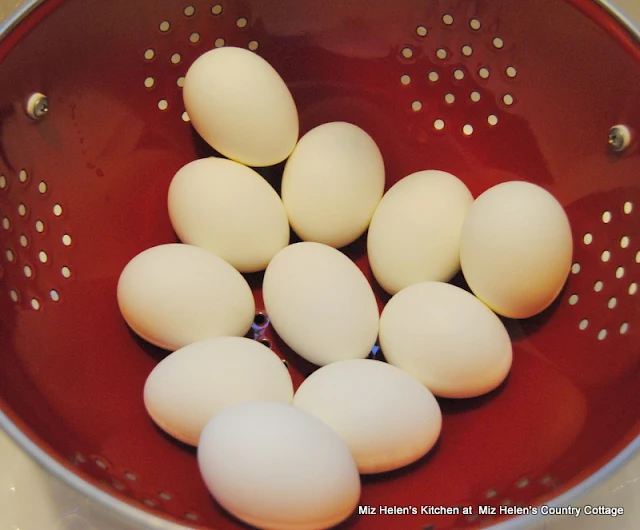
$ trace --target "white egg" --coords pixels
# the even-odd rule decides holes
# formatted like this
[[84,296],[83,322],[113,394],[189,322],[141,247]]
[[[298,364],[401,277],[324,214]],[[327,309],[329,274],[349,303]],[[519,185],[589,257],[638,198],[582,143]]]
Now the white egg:
[[241,272],[246,273],[264,270],[273,256],[289,243],[290,230],[283,204],[274,188],[260,175],[252,169],[230,160],[213,157],[194,161],[181,168],[172,180],[168,195],[169,213],[174,230],[183,242],[204,248],[222,258]]
[[249,50],[233,47],[224,47],[209,51],[199,57],[187,71],[183,91],[184,104],[194,128],[208,144],[226,157],[250,166],[259,167],[274,165],[283,161],[290,155],[298,139],[299,124],[296,106],[290,91],[276,70],[265,60]]
[[354,241],[366,231],[374,211],[383,194],[385,179],[385,170],[382,156],[374,140],[362,129],[352,124],[343,122],[334,122],[321,125],[310,131],[302,137],[286,164],[282,181],[282,199],[292,227],[301,239],[325,244],[337,248],[345,246]]
[[144,389],[144,403],[149,414],[156,424],[173,437],[190,445],[197,446],[201,432],[212,417],[228,406],[238,403],[253,401],[275,401],[291,403],[293,396],[293,384],[288,371],[281,359],[272,351],[256,341],[242,337],[219,337],[198,342],[171,353],[158,364],[148,376]]
[[528,318],[548,308],[560,293],[567,279],[572,263],[573,243],[570,223],[562,206],[550,193],[537,185],[520,181],[511,181],[492,187],[476,199],[464,223],[461,240],[461,263],[464,276],[475,295],[500,315],[511,318]]
[[292,406],[279,403],[257,402],[234,405],[223,410],[210,421],[203,431],[197,455],[201,473],[209,490],[217,502],[235,517],[257,528],[273,530],[318,530],[330,528],[347,518],[357,506],[361,489],[357,467],[347,446],[330,428],[313,416]]
[[399,368],[380,361],[365,359],[356,359],[337,362],[319,369],[306,379],[298,389],[294,397],[294,405],[317,417],[334,430],[345,442],[352,452],[360,473],[379,473],[397,469],[416,461],[425,455],[435,444],[441,431],[442,417],[438,403],[432,393],[421,383]]
[[404,178],[394,185],[384,196],[373,215],[368,234],[367,246],[369,261],[375,278],[386,291],[393,294],[413,284],[428,281],[448,281],[460,270],[460,236],[464,220],[473,202],[472,195],[464,183],[454,176],[443,171],[430,170],[414,173]]
[[404,370],[420,381],[437,396],[448,398],[467,398],[482,395],[498,387],[508,375],[512,361],[512,347],[508,333],[501,321],[490,309],[470,293],[452,285],[438,282],[425,282],[408,287],[396,294],[388,303],[382,313],[380,321],[380,345],[387,361]]
[[338,250],[320,243],[304,242],[288,246],[275,256],[265,272],[263,283],[263,296],[266,310],[274,328],[287,345],[307,360],[318,365],[324,365],[335,361],[367,357],[378,338],[379,313],[375,296],[365,276],[351,260]]
[[121,313],[131,329],[144,339],[162,348],[174,350],[204,339],[222,336],[243,336],[251,327],[255,313],[255,302],[249,285],[239,272],[222,259],[201,248],[184,244],[168,244],[152,247],[137,255],[126,265],[119,278],[117,289],[117,299]]

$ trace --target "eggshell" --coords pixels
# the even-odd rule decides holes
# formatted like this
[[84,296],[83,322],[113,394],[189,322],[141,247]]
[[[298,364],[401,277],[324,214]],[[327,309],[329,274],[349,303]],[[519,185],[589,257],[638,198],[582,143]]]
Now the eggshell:
[[357,467],[347,446],[330,428],[313,416],[292,406],[279,403],[255,402],[230,406],[216,415],[204,429],[198,450],[198,463],[205,482],[216,501],[231,514],[254,527],[273,530],[317,530],[330,528],[347,518],[357,506],[361,489]]
[[375,343],[378,334],[379,316],[376,300],[370,285],[364,275],[350,259],[334,248],[319,243],[303,242],[286,247],[273,258],[265,273],[263,283],[263,296],[266,310],[274,328],[287,345],[307,360],[318,365],[322,365],[341,360],[367,357]]
[[337,362],[319,369],[306,379],[298,389],[294,397],[294,405],[317,417],[334,430],[350,448],[360,473],[376,473],[394,470],[417,461],[431,449],[438,439],[442,424],[442,415],[435,397],[424,385],[397,367],[376,360],[357,359]]
[[452,285],[438,282],[425,282],[408,287],[396,294],[388,303],[382,313],[380,321],[380,345],[387,361],[405,371],[420,381],[437,396],[449,398],[467,398],[482,395],[498,387],[508,375],[512,361],[512,347],[508,333],[501,321],[490,309],[470,293]]
[[290,155],[298,139],[299,124],[296,106],[290,91],[276,70],[265,60],[255,53],[245,49],[233,47],[224,47],[205,52],[191,65],[186,74],[183,90],[184,104],[194,128],[208,144],[226,157],[249,166],[260,167],[274,165],[283,161]]
[[263,177],[253,170],[234,161],[212,157],[194,161],[186,165],[177,172],[170,185],[168,196],[169,213],[174,230],[183,242],[204,248],[222,258],[243,273],[257,272],[265,269],[272,257],[289,243],[290,232],[287,216],[280,198],[274,189]]
[[149,414],[156,424],[169,434],[182,442],[196,446],[203,428],[213,416],[231,404],[253,401],[275,401],[291,403],[293,396],[293,384],[289,373],[281,359],[272,351],[256,341],[242,337],[219,337],[192,344],[170,354],[159,363],[148,376],[144,389],[144,402]]
[[282,181],[282,199],[292,227],[301,239],[325,244],[337,248],[345,246],[354,241],[366,231],[374,211],[383,194],[385,181],[385,170],[382,156],[374,140],[362,129],[352,124],[343,122],[331,122],[316,127],[302,137],[286,164]]
[[571,268],[573,248],[571,228],[568,218],[561,204],[548,192],[535,184],[519,181],[511,181],[492,187],[476,199],[465,221],[462,232],[460,254],[463,273],[474,294],[500,315],[511,318],[528,318],[548,308],[561,292]]
[[460,270],[460,236],[464,220],[473,202],[472,195],[464,183],[452,174],[441,171],[429,170],[415,173],[407,176],[394,185],[384,196],[373,216],[369,229],[367,243],[369,261],[376,280],[389,294],[394,294],[408,286],[425,281],[448,281]]
[[255,303],[250,287],[241,274],[225,261],[205,250],[194,246],[181,244],[167,244],[153,247],[137,255],[126,265],[119,278],[117,289],[117,299],[121,313],[131,329],[144,339],[162,348],[174,350],[204,339],[222,336],[243,336],[251,327],[255,313]]

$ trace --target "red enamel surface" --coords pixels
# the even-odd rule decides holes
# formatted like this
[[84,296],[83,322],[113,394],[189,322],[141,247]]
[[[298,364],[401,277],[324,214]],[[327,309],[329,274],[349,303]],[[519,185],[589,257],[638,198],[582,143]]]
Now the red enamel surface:
[[[89,481],[141,508],[187,524],[186,513],[194,514],[204,527],[222,530],[239,527],[210,498],[198,474],[194,452],[171,441],[156,429],[143,408],[142,389],[146,376],[164,353],[135,339],[119,315],[114,291],[119,273],[130,258],[151,245],[175,241],[166,209],[166,193],[173,173],[189,160],[212,153],[181,118],[184,110],[177,81],[195,58],[222,37],[227,45],[247,47],[251,40],[288,82],[300,111],[302,132],[329,120],[352,121],[376,139],[385,157],[389,184],[421,168],[448,170],[463,179],[476,196],[495,183],[515,179],[531,180],[551,191],[566,206],[575,236],[575,261],[580,267],[553,308],[527,322],[507,322],[515,343],[514,367],[505,385],[487,397],[459,402],[441,400],[445,422],[440,442],[427,458],[405,470],[364,480],[362,504],[415,505],[538,504],[570,488],[605,464],[639,433],[640,321],[637,287],[640,277],[640,157],[636,145],[621,156],[608,151],[607,130],[621,122],[640,132],[640,51],[629,35],[589,0],[397,1],[227,0],[220,15],[210,12],[217,1],[131,1],[92,2],[51,0],[31,14],[0,46],[0,172],[8,183],[0,192],[0,217],[8,219],[9,229],[0,228],[0,401],[3,410],[44,449]],[[344,528],[467,528],[485,521],[454,516],[369,517],[355,515]],[[51,112],[40,123],[31,122],[23,112],[24,102],[33,91],[49,95]],[[274,349],[288,359],[297,385],[313,367],[297,358],[268,330]],[[361,241],[346,250],[370,276]],[[262,171],[277,186],[279,168]],[[437,49],[447,49],[447,60],[436,58]],[[474,128],[471,137],[461,133],[467,123]],[[455,19],[450,27],[441,20],[446,13]],[[166,33],[158,28],[165,19],[172,25]],[[490,69],[488,80],[478,76],[482,67]],[[161,98],[169,102],[167,111],[157,109]],[[445,121],[442,132],[433,128],[436,119]],[[482,22],[479,31],[470,27],[471,18]],[[508,66],[517,69],[515,79],[505,74]],[[503,38],[504,48],[495,48],[493,38]],[[169,59],[174,52],[182,55],[176,66]],[[196,7],[192,17],[182,11],[187,5]],[[248,26],[239,29],[237,18],[246,17]],[[194,31],[201,36],[196,45],[188,39]],[[153,60],[143,58],[147,48],[155,51]],[[606,210],[613,215],[609,224],[601,219]],[[453,77],[458,68],[466,74],[461,81]],[[154,87],[145,88],[146,77],[154,77]],[[59,292],[60,301],[51,301],[50,290]],[[472,91],[480,92],[480,102],[469,99]],[[486,121],[491,114],[499,119],[494,127]],[[438,72],[438,82],[428,80],[430,71]],[[456,97],[454,104],[444,102],[448,92]],[[411,110],[414,100],[423,103],[420,111]],[[18,178],[23,168],[29,175],[25,183]],[[423,38],[416,31],[421,25],[429,31]],[[505,105],[504,94],[513,96],[513,105]],[[69,247],[61,242],[66,233],[72,237]],[[24,275],[25,264],[34,272],[30,279]],[[461,52],[466,44],[473,49],[468,57]]]

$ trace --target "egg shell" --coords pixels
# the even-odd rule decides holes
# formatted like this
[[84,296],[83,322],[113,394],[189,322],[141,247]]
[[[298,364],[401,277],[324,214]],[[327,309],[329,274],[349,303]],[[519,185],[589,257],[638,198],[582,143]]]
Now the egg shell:
[[357,467],[348,448],[336,433],[315,417],[290,405],[279,403],[257,402],[230,406],[214,417],[204,429],[198,450],[198,461],[201,473],[210,492],[218,503],[237,518],[255,527],[273,530],[319,530],[332,527],[347,518],[357,506],[361,489]]
[[379,473],[397,469],[416,461],[425,455],[435,444],[441,431],[442,417],[438,403],[432,393],[421,383],[397,367],[376,360],[357,359],[337,362],[320,368],[307,378],[298,389],[294,397],[294,405],[317,417],[335,431],[345,442],[352,452],[360,473]]
[[244,336],[251,327],[255,313],[255,302],[249,285],[239,272],[222,259],[201,248],[184,244],[167,244],[153,247],[138,254],[124,268],[119,278],[117,289],[117,300],[122,315],[132,330],[145,340],[167,350],[175,350],[204,339],[222,336]]
[[171,182],[168,195],[168,210],[173,227],[182,242],[201,247],[222,258],[241,272],[248,273],[264,270],[273,256],[289,243],[290,230],[283,204],[274,188],[260,175],[252,169],[231,160],[212,157],[190,162],[178,171]]
[[376,300],[370,285],[364,275],[351,260],[338,250],[322,244],[310,242],[301,242],[287,247],[277,254],[266,269],[263,282],[263,297],[267,313],[275,330],[288,346],[305,359],[317,365],[324,365],[341,360],[367,357],[376,341],[379,323],[379,314]]
[[392,295],[413,284],[428,281],[449,281],[460,269],[460,237],[464,220],[473,202],[473,196],[464,183],[452,174],[436,170],[427,170],[408,175],[393,186],[384,196],[373,215],[367,238],[367,253],[374,277],[384,290]]
[[553,195],[541,187],[531,183],[520,181],[511,181],[494,186],[478,197],[469,211],[462,230],[460,253],[463,274],[474,294],[497,313],[506,317],[520,319],[530,317],[548,308],[560,293],[569,274],[572,263],[573,245],[570,222],[562,206]]
[[344,122],[331,122],[316,127],[302,137],[286,164],[282,181],[282,199],[292,227],[301,239],[325,244],[337,248],[350,244],[366,231],[374,211],[384,192],[385,171],[383,158],[374,140],[363,130],[355,125]]
[[276,70],[265,60],[252,51],[236,47],[224,47],[208,51],[195,60],[186,73],[183,91],[184,104],[193,126],[208,144],[226,157],[249,166],[260,167],[275,165],[286,159],[291,153],[298,139],[299,131],[298,114],[294,100],[287,86]]
[[219,337],[192,344],[170,354],[157,364],[147,378],[144,389],[144,403],[149,414],[156,424],[173,437],[190,445],[197,446],[201,432],[211,418],[226,407],[238,403],[253,401],[275,401],[291,403],[293,396],[293,385],[289,372],[280,358],[272,351],[256,341],[242,337]]
[[500,319],[485,305],[470,293],[453,285],[437,282],[425,282],[408,287],[396,294],[386,305],[380,320],[380,345],[387,361],[405,371],[420,381],[437,396],[448,398],[466,398],[479,396],[497,388],[507,376],[512,364],[512,345],[507,331]]

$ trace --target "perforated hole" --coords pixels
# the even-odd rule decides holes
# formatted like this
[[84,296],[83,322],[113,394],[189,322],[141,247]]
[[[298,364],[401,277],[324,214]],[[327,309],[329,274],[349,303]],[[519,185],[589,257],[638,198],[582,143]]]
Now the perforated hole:
[[53,211],[54,215],[58,217],[62,215],[63,211],[63,209],[61,205],[59,204],[55,204],[53,208]]
[[494,489],[490,489],[492,490],[487,491],[486,495],[485,495],[487,499],[493,498],[497,496],[498,495],[498,491]]
[[528,478],[524,478],[520,480],[516,485],[517,488],[522,489],[526,488],[530,483],[530,481]]
[[223,6],[219,4],[215,4],[211,9],[211,13],[216,16],[221,14],[223,11]]
[[244,28],[247,26],[248,22],[247,18],[243,17],[241,17],[237,19],[236,24],[238,28]]
[[498,123],[498,117],[495,115],[489,115],[487,120],[490,126],[496,126]]
[[632,282],[634,283],[631,283],[628,289],[628,293],[633,296],[633,295],[637,294],[638,290],[638,285],[636,282]]
[[635,262],[638,263],[640,263],[640,252],[639,250],[636,254],[635,258]]
[[26,235],[22,234],[19,239],[20,245],[24,248],[28,247],[29,241]]
[[199,42],[201,37],[199,33],[197,32],[192,32],[189,37],[189,41],[193,44],[195,44]]
[[58,302],[60,300],[60,296],[57,290],[51,290],[50,293],[51,300],[54,302]]
[[601,341],[605,340],[608,334],[608,333],[606,329],[601,329],[599,332],[597,337],[599,341]]
[[404,58],[409,59],[413,57],[413,51],[411,48],[407,47],[406,47],[402,49],[401,53]]
[[484,67],[483,67],[479,69],[478,74],[480,78],[484,79],[488,79],[490,76],[490,72],[488,68]]
[[95,458],[94,462],[97,467],[103,470],[105,470],[108,468],[108,464],[103,460],[100,458]]
[[576,294],[574,294],[569,297],[569,304],[573,306],[577,304],[579,300],[579,296]]
[[45,228],[44,224],[41,220],[37,220],[35,224],[36,231],[39,233],[40,233],[44,232],[44,228]]
[[479,30],[481,28],[481,24],[480,20],[476,19],[471,19],[469,23],[470,27],[475,31]]
[[625,249],[629,247],[630,243],[630,238],[627,236],[623,236],[620,242],[620,244],[621,248]]
[[159,492],[158,495],[159,498],[165,501],[171,501],[173,497],[172,496],[172,495],[166,492]]
[[4,217],[2,221],[2,225],[5,230],[9,230],[11,226],[11,223],[9,218],[8,217]]
[[601,281],[596,281],[594,285],[594,291],[596,292],[600,292],[602,291],[604,287],[604,283]]
[[25,204],[21,203],[18,207],[18,211],[19,215],[23,217],[26,216],[27,210]]
[[26,182],[28,178],[28,174],[26,170],[25,169],[21,169],[19,173],[19,180],[21,183],[25,183]]
[[137,481],[137,476],[133,473],[128,471],[124,473],[125,478],[128,480],[133,482]]
[[11,289],[9,293],[10,295],[11,300],[15,303],[17,303],[19,299],[19,294],[17,290],[13,289]]
[[440,119],[438,119],[434,121],[434,127],[437,131],[441,131],[444,130],[445,126],[445,124],[444,120]]
[[623,210],[625,214],[631,214],[633,210],[633,204],[630,202],[625,202],[625,204],[623,206]]
[[473,134],[474,130],[472,125],[468,124],[467,124],[463,126],[463,134],[466,136],[470,136]]
[[418,26],[416,29],[416,34],[421,37],[423,37],[427,36],[428,32],[427,28],[424,26]]
[[144,58],[147,60],[152,60],[155,56],[155,52],[152,48],[148,49],[144,52]]
[[185,82],[185,78],[186,77],[182,76],[178,78],[176,82],[177,86],[181,88],[184,87]]
[[454,19],[452,15],[448,14],[445,14],[442,18],[443,23],[446,25],[450,26],[454,23]]
[[473,91],[472,93],[471,91],[470,97],[471,101],[475,103],[479,102],[481,99],[481,94],[477,91]]
[[62,238],[62,243],[66,246],[70,246],[72,242],[72,239],[70,235],[66,234],[64,234]]
[[46,182],[42,181],[38,184],[38,189],[39,193],[44,194],[47,192],[48,188]]
[[586,233],[583,238],[583,241],[585,245],[590,245],[593,241],[593,235],[589,233]]
[[166,20],[160,23],[159,28],[161,32],[167,32],[170,30],[171,26],[170,22]]
[[6,251],[6,255],[7,259],[9,262],[13,262],[15,258],[15,256],[12,250],[11,249],[7,249]]
[[443,60],[447,59],[448,55],[447,49],[441,48],[436,51],[436,56],[438,59]]
[[225,46],[226,42],[224,38],[218,38],[214,41],[214,45],[216,48],[220,48]]
[[456,69],[453,74],[455,79],[460,81],[464,79],[465,75],[464,71],[460,69]]
[[601,254],[601,258],[602,262],[609,262],[611,258],[611,254],[610,251],[606,250]]
[[189,122],[190,120],[190,118],[187,112],[185,111],[184,111],[181,116],[182,120],[185,122]]
[[65,266],[61,268],[61,273],[63,277],[68,279],[69,278],[71,277],[72,273],[69,267]]
[[501,49],[504,47],[504,43],[503,39],[499,37],[495,37],[493,40],[493,44],[496,49]]
[[196,514],[189,512],[188,511],[185,515],[185,518],[192,521],[197,521],[199,520],[199,516]]
[[252,40],[254,41],[250,41],[248,45],[249,50],[254,51],[255,51],[259,48],[259,44],[258,41]]
[[143,498],[143,503],[148,506],[153,508],[157,506],[157,502],[152,499],[146,498],[144,500]]
[[409,75],[405,74],[401,76],[400,80],[402,85],[407,86],[411,83],[411,78]]
[[589,322],[587,319],[582,319],[579,324],[578,328],[582,331],[586,330],[588,328]]
[[607,306],[608,306],[609,309],[614,309],[617,305],[617,299],[614,297],[612,297],[608,302]]
[[503,101],[505,105],[510,106],[512,106],[514,103],[514,99],[512,95],[510,94],[505,94],[503,97]]
[[195,7],[191,5],[184,7],[184,11],[183,11],[185,16],[190,17],[194,15],[196,11]]
[[116,480],[112,480],[112,485],[116,490],[121,491],[125,490],[126,487],[125,486],[122,482]]
[[412,110],[415,112],[422,110],[423,106],[422,102],[416,100],[412,102]]
[[23,269],[24,274],[27,278],[31,278],[33,276],[33,272],[32,268],[28,265],[25,265]]
[[607,224],[611,222],[612,218],[612,216],[611,212],[607,211],[605,211],[602,216],[602,219],[603,223]]
[[448,104],[452,104],[454,103],[456,98],[455,97],[453,94],[449,93],[447,93],[444,98],[446,103]]
[[517,71],[515,67],[511,66],[510,66],[506,68],[506,74],[508,77],[513,79],[514,78],[517,76]]
[[178,53],[174,53],[173,55],[172,53],[171,60],[170,58],[172,64],[178,64],[181,62],[182,58],[180,54]]
[[36,310],[36,311],[40,310],[41,306],[41,305],[38,299],[34,298],[31,301],[31,305],[32,309]]
[[7,180],[6,176],[2,174],[1,176],[0,174],[0,189],[5,189],[7,186]]
[[619,331],[621,335],[623,335],[627,333],[629,329],[629,324],[625,322],[620,327]]
[[168,109],[168,104],[167,100],[163,99],[162,99],[160,100],[159,100],[157,105],[159,110],[164,111]]
[[470,45],[466,45],[462,47],[462,52],[464,56],[469,57],[473,54],[473,49]]
[[429,80],[434,83],[438,81],[439,79],[439,74],[435,71],[431,71],[430,73],[429,71],[428,78]]
[[624,267],[621,266],[616,269],[616,277],[617,279],[621,279],[623,278],[625,274],[625,270]]

